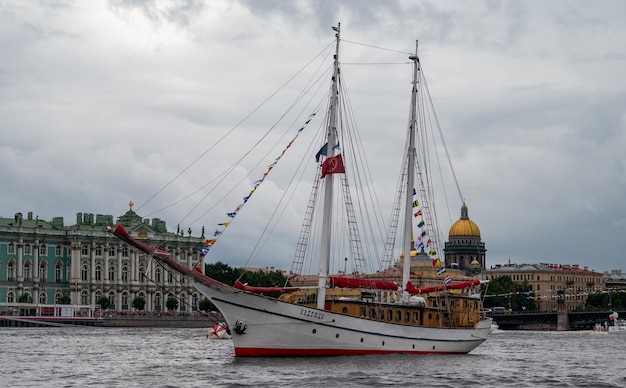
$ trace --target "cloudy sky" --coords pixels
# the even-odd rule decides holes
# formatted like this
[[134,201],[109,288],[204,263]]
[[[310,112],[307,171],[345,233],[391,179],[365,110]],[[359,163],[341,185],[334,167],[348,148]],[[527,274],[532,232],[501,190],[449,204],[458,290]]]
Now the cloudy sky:
[[[217,146],[195,165],[196,176],[179,182],[181,187],[151,201],[153,195],[239,122],[333,39],[329,27],[341,22],[343,40],[410,53],[419,39],[420,56],[470,216],[479,225],[487,250],[487,267],[506,262],[579,264],[600,271],[626,268],[626,74],[626,3],[619,1],[321,1],[202,1],[198,0],[24,1],[0,1],[0,216],[11,217],[17,212],[31,212],[43,219],[64,216],[66,225],[73,224],[76,212],[122,215],[132,199],[140,216],[164,218],[170,230],[180,226],[213,229],[219,218],[195,219],[205,211],[183,218],[191,209],[161,208],[208,181],[205,173],[228,163],[229,151]],[[375,74],[356,66],[350,84],[364,84],[377,93],[352,100],[363,133],[376,137],[383,121],[388,132],[397,127],[402,140],[408,100],[407,67]],[[233,230],[218,258],[236,265],[249,254],[238,251],[249,234]],[[344,61],[368,58],[364,47],[344,51]],[[372,156],[378,172],[397,168],[398,160],[386,167],[387,158]],[[286,228],[285,239],[294,245],[300,225],[295,221]],[[251,138],[244,130],[261,131],[251,124],[238,134],[242,149]],[[265,192],[279,195],[280,184],[269,184]],[[252,210],[239,229],[255,224]],[[268,257],[260,257],[254,265],[272,265]],[[372,58],[383,60],[379,51]]]

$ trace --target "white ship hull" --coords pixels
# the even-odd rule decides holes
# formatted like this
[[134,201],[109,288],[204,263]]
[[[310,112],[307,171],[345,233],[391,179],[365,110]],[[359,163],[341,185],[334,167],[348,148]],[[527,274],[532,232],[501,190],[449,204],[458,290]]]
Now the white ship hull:
[[491,318],[478,322],[474,328],[441,328],[409,326],[376,321],[343,315],[297,305],[228,287],[214,288],[195,282],[195,287],[215,304],[224,316],[231,331],[236,356],[325,356],[399,353],[414,354],[434,353],[439,354],[459,354],[468,353],[481,344],[487,339],[491,326]]

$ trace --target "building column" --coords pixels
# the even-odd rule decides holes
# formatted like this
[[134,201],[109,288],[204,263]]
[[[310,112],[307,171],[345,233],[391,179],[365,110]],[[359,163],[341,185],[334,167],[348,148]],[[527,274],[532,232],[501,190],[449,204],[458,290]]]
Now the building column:
[[[23,239],[20,239],[17,245],[17,266],[16,264],[17,270],[17,275],[16,273],[18,283],[22,283],[24,279],[23,274]],[[16,295],[17,298],[20,295]]]
[[71,298],[72,304],[80,304],[81,300],[80,290],[78,286],[80,282],[80,269],[81,261],[80,256],[81,244],[78,240],[74,240],[71,245],[71,273],[70,284]]

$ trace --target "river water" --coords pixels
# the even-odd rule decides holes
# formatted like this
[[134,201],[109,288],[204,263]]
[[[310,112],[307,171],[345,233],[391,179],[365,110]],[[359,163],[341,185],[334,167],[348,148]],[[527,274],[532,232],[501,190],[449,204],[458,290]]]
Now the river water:
[[0,328],[0,386],[5,387],[291,387],[586,387],[626,387],[626,335],[588,332],[547,332],[499,331],[491,335],[487,341],[468,355],[387,355],[317,358],[261,358],[235,359],[231,340],[206,340],[204,329],[63,327],[59,328]]

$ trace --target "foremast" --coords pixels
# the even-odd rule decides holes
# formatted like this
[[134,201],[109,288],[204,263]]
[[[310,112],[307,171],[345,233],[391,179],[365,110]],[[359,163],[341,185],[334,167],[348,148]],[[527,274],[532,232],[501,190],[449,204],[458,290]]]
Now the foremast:
[[403,299],[406,303],[411,295],[405,290],[410,280],[410,271],[412,243],[413,198],[415,175],[415,159],[416,151],[415,140],[417,121],[416,113],[417,109],[418,75],[419,60],[417,54],[417,41],[415,54],[409,57],[413,62],[413,76],[411,98],[410,115],[408,127],[409,135],[407,150],[407,175],[405,191],[406,194],[404,212],[404,222],[403,245],[404,255],[402,275]]
[[[330,246],[332,227],[333,189],[334,174],[326,176],[324,191],[323,208],[321,248],[320,252],[317,309],[324,309],[325,303],[326,288],[329,270],[330,256],[331,246]],[[337,120],[338,98],[339,62],[340,24],[339,22],[336,27],[332,27],[336,32],[336,50],[334,58],[334,67],[332,79],[330,107],[327,135],[327,158],[333,157],[335,152],[334,147],[336,143]]]

